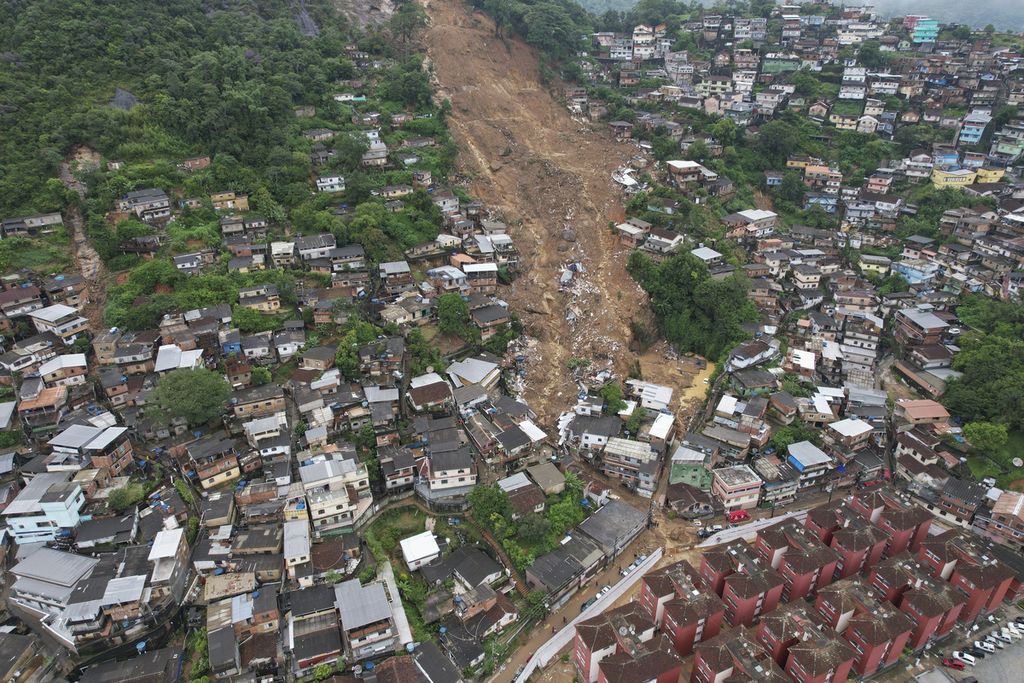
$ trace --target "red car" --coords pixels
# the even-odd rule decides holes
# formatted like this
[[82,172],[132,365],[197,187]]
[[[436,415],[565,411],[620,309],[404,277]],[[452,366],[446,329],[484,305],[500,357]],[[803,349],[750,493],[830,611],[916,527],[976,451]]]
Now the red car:
[[962,661],[955,659],[948,658],[944,658],[942,664],[946,667],[952,668],[958,670],[964,670],[966,665]]
[[744,521],[751,519],[750,515],[747,511],[743,510],[736,510],[728,513],[728,517],[729,521],[734,523]]

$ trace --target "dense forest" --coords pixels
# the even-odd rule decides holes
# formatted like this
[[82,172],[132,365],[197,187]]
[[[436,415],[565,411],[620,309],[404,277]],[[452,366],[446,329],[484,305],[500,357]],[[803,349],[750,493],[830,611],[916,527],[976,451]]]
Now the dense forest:
[[[153,164],[113,184],[115,194],[141,182],[143,172],[155,180],[174,173],[173,161],[200,154],[213,155],[218,160],[207,181],[216,188],[252,192],[265,185],[275,201],[292,208],[308,195],[309,157],[293,143],[298,129],[325,126],[345,117],[346,108],[330,100],[336,80],[354,77],[353,63],[344,54],[354,34],[328,0],[309,0],[300,25],[294,4],[284,0],[203,2],[199,0],[164,0],[160,2],[96,2],[56,0],[0,1],[0,28],[5,36],[5,49],[0,62],[0,86],[7,95],[0,112],[0,216],[57,209],[66,198],[55,178],[61,161],[75,143],[89,145],[109,160]],[[392,110],[430,102],[429,77],[412,57],[398,61],[384,95],[393,101]],[[398,43],[371,32],[358,38],[360,48],[382,54]],[[318,118],[296,120],[292,107],[300,104],[317,106]]]

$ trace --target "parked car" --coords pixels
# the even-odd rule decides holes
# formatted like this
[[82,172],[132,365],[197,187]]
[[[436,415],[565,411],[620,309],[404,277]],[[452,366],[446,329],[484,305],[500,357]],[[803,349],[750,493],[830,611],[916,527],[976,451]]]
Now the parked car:
[[942,662],[943,666],[954,669],[959,670],[964,670],[966,665],[962,661],[955,659],[948,658],[944,658]]
[[1003,649],[1006,645],[1003,641],[998,639],[991,635],[988,635],[983,638],[983,642],[986,642],[999,649]]
[[993,632],[991,635],[995,638],[1004,642],[1005,643],[1012,643],[1012,637],[1008,633],[998,632]]
[[751,517],[749,513],[745,510],[736,510],[728,513],[728,517],[729,521],[735,523],[749,520]]
[[952,657],[966,664],[973,666],[976,664],[976,658],[967,652],[957,651],[952,652]]
[[984,641],[975,641],[974,647],[990,654],[995,652],[995,646],[988,642]]
[[602,586],[598,594],[600,596],[602,596],[606,594],[611,590],[611,586],[607,584],[603,586]]
[[964,652],[978,659],[984,659],[987,653],[984,651],[975,647],[968,646],[964,648]]
[[712,528],[712,532],[716,533],[722,531],[724,527],[721,525],[714,525]]
[[582,604],[580,609],[581,613],[591,606],[598,600],[596,596],[589,599]]

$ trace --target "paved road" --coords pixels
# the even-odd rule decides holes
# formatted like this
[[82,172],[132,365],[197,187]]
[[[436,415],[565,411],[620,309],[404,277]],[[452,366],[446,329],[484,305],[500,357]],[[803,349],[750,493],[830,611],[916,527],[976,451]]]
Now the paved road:
[[753,540],[761,529],[768,527],[788,519],[803,520],[810,508],[778,514],[773,518],[767,518],[753,521],[730,529],[726,529],[706,539],[696,547],[703,548],[728,543],[741,538],[748,540]]
[[653,568],[662,557],[663,550],[659,547],[639,566],[615,584],[608,593],[602,596],[593,604],[573,619],[539,648],[530,659],[522,671],[514,679],[515,683],[525,683],[536,670],[545,666],[563,649],[570,644],[575,635],[576,624],[594,617],[610,607],[628,591],[642,576]]

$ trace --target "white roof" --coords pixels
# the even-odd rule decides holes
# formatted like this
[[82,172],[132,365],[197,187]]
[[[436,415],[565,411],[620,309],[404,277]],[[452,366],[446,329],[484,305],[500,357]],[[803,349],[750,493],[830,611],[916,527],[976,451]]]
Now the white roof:
[[465,264],[463,267],[464,272],[468,274],[476,272],[497,272],[498,268],[497,263],[476,263],[474,264]]
[[414,389],[438,383],[444,383],[445,381],[437,372],[430,372],[410,379],[410,388]]
[[508,477],[500,479],[496,482],[501,490],[508,493],[531,484],[530,480],[527,476],[525,472],[519,472]]
[[809,441],[802,441],[788,445],[788,455],[802,464],[805,468],[810,466],[831,463],[829,456],[816,446]]
[[103,605],[112,605],[123,604],[137,601],[141,599],[146,586],[147,575],[133,575],[111,579],[107,585],[102,600]]
[[673,416],[665,413],[659,413],[649,431],[650,437],[665,440],[670,433],[674,422]]
[[715,411],[718,411],[732,415],[735,411],[738,400],[736,397],[729,395],[723,395]]
[[33,318],[52,323],[70,315],[77,314],[77,310],[64,304],[53,304],[53,305],[33,311],[29,315]]
[[469,358],[450,364],[446,372],[454,379],[458,378],[472,384],[478,384],[488,377],[498,366],[491,362],[476,358]]
[[179,546],[181,538],[184,532],[182,528],[159,531],[154,539],[148,558],[151,561],[173,557]]
[[399,400],[399,389],[395,388],[384,388],[377,386],[364,387],[364,392],[367,402],[372,403],[391,402],[395,402]]
[[704,261],[707,261],[723,257],[722,254],[708,247],[699,247],[691,250],[691,254]]
[[790,351],[792,362],[803,369],[812,370],[815,368],[815,354],[806,350],[796,349],[791,349]]
[[433,532],[429,531],[425,531],[421,533],[404,539],[400,543],[404,557],[407,563],[413,563],[420,560],[438,555],[440,550]]
[[541,441],[546,437],[546,433],[542,430],[530,420],[524,420],[518,425],[523,432],[529,437],[531,441],[535,443]]
[[670,160],[666,162],[668,166],[678,170],[700,168],[702,168],[702,165],[695,161],[687,160]]
[[46,375],[61,369],[80,367],[87,367],[87,362],[85,354],[77,353],[79,354],[68,354],[57,356],[48,360],[41,365],[38,371],[40,375]]
[[176,345],[162,345],[159,347],[154,370],[157,372],[183,368],[195,368],[198,362],[202,357],[203,353],[202,349],[197,349],[184,351]]
[[16,401],[8,401],[6,402],[0,402],[0,429],[6,429],[10,426],[17,403]]
[[616,229],[627,234],[636,236],[634,235],[642,234],[646,232],[646,230],[628,223],[621,223],[616,226]]
[[303,520],[292,520],[284,523],[284,555],[286,558],[308,556],[310,553],[310,542],[309,525],[307,521]]
[[706,456],[701,452],[685,446],[679,446],[672,456],[672,463],[685,463],[696,464],[703,463]]
[[778,215],[771,211],[758,209],[751,209],[738,212],[739,215],[750,221],[756,221],[775,217]]
[[824,414],[831,413],[831,410],[829,402],[825,397],[819,394],[812,398],[812,402],[817,412]]
[[845,437],[852,437],[859,436],[865,433],[873,431],[872,426],[867,422],[863,420],[855,418],[848,418],[830,424],[829,427]]

